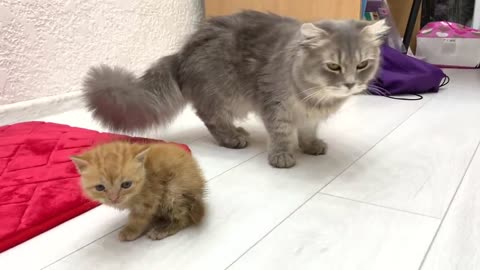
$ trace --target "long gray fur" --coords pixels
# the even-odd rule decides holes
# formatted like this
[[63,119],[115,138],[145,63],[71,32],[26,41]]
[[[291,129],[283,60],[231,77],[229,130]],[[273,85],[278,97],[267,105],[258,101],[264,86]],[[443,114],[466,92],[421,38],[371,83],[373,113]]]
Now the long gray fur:
[[[159,59],[139,78],[119,67],[100,66],[91,69],[84,82],[84,97],[94,116],[111,129],[121,131],[141,131],[157,125],[165,125],[171,122],[187,103],[191,103],[215,139],[223,146],[231,148],[243,148],[247,146],[248,133],[242,128],[234,126],[234,120],[245,117],[249,112],[255,112],[262,118],[270,138],[268,160],[273,167],[286,168],[295,166],[294,139],[297,134],[298,144],[305,153],[315,155],[325,154],[328,145],[316,137],[317,126],[320,120],[327,117],[337,110],[347,98],[366,89],[368,83],[378,71],[381,40],[389,29],[382,20],[374,24],[362,21],[323,21],[303,24],[293,19],[252,11],[246,11],[230,16],[216,17],[206,20],[177,53]],[[337,64],[341,70],[331,70]],[[366,62],[367,67],[359,69]]]

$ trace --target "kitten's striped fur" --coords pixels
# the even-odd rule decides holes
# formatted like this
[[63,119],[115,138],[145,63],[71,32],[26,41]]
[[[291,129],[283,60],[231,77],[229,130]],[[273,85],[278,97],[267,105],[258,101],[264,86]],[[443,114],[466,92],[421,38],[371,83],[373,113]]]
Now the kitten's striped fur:
[[176,145],[163,143],[149,144],[140,144],[125,142],[114,142],[98,146],[78,156],[71,157],[82,177],[81,184],[85,194],[92,199],[116,208],[130,210],[128,224],[119,232],[119,239],[123,241],[133,240],[145,233],[152,239],[161,239],[171,235],[190,225],[197,224],[201,221],[204,215],[204,207],[203,198],[205,181],[199,166],[190,153]]

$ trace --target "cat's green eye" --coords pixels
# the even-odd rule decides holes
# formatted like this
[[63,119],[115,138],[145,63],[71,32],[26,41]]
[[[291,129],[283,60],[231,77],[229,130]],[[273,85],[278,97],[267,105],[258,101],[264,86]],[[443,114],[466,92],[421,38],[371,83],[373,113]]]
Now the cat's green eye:
[[105,186],[100,184],[98,185],[97,186],[96,184],[95,189],[100,192],[105,191]]
[[368,65],[368,61],[365,61],[361,62],[361,63],[357,65],[357,70],[361,70],[366,68]]
[[341,66],[337,64],[333,63],[327,63],[326,66],[329,70],[334,71],[336,72],[341,71]]
[[130,181],[126,181],[121,183],[121,188],[126,189],[130,188],[132,186],[132,182]]

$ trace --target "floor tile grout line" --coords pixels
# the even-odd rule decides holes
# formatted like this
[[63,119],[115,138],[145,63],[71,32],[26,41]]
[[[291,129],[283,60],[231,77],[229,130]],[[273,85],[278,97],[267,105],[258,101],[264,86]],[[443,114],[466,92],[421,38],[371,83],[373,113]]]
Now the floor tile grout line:
[[228,172],[245,163],[257,157],[266,152],[265,150],[264,150],[259,153],[255,154],[247,159],[230,168],[215,176],[207,180],[209,183],[213,180]]
[[479,150],[480,148],[480,140],[479,140],[475,149],[468,164],[458,185],[452,197],[442,218],[428,247],[419,266],[418,270],[422,269],[427,258],[429,253],[431,250],[439,233],[452,205],[454,201],[457,196],[457,194],[461,187],[467,174],[476,155],[478,153],[480,154]]
[[[241,162],[214,176],[206,180],[208,182],[209,182],[231,170],[248,161],[266,152],[266,150],[261,150],[261,152],[257,153],[243,161],[241,161]],[[186,144],[192,144],[198,141],[203,138],[208,137],[208,135],[205,135],[201,137],[192,141],[192,142]],[[219,147],[222,147],[218,145],[216,145]],[[239,149],[235,149],[234,151],[237,150]],[[192,152],[193,154],[193,149]]]
[[380,143],[408,121],[413,116],[422,109],[423,109],[426,104],[430,103],[433,98],[434,97],[432,97],[404,119],[404,120],[382,137],[368,149],[359,157],[353,161],[350,165],[343,170],[336,176],[319,190],[319,192],[321,192],[341,175],[344,173],[354,165],[357,161],[361,159],[365,156]]
[[228,269],[241,259],[243,257],[252,249],[262,241],[277,228],[281,225],[301,208],[306,204],[313,198],[319,194],[326,186],[332,182],[346,171],[375,147],[382,141],[401,126],[433,99],[432,97],[404,119],[403,121],[396,126],[389,132],[385,135],[380,138],[376,143],[369,148],[361,155],[356,159],[351,162],[346,168],[340,171],[337,175],[333,177],[331,181],[330,181],[318,190],[311,196],[308,198],[290,213],[271,229],[264,235],[257,240],[253,245],[248,248],[237,258],[228,265],[224,270]]
[[115,229],[94,240],[91,241],[86,244],[67,254],[61,257],[50,263],[45,266],[41,267],[40,270],[43,270],[55,264],[68,257],[90,245],[99,240],[106,237],[111,234],[117,231],[123,227],[123,225],[119,227],[118,227]]
[[428,218],[438,220],[442,219],[439,217],[432,216],[414,212],[400,209],[387,206],[385,206],[364,201],[349,198],[335,195],[327,193],[320,192],[316,195],[323,195],[328,196],[339,199],[345,200],[362,204],[371,206],[385,209],[397,212],[414,215],[416,216]]
[[197,142],[204,138],[205,138],[210,135],[203,135],[199,137],[188,142],[185,142],[187,145],[190,144],[196,143]]

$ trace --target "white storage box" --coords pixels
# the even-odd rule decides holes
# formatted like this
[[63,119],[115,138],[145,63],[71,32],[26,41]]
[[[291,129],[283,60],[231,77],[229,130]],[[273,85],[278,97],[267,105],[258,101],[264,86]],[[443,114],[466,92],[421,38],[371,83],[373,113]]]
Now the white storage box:
[[431,22],[421,29],[417,35],[417,48],[416,53],[419,57],[432,64],[444,67],[475,68],[480,68],[480,31],[454,23],[446,22]]

